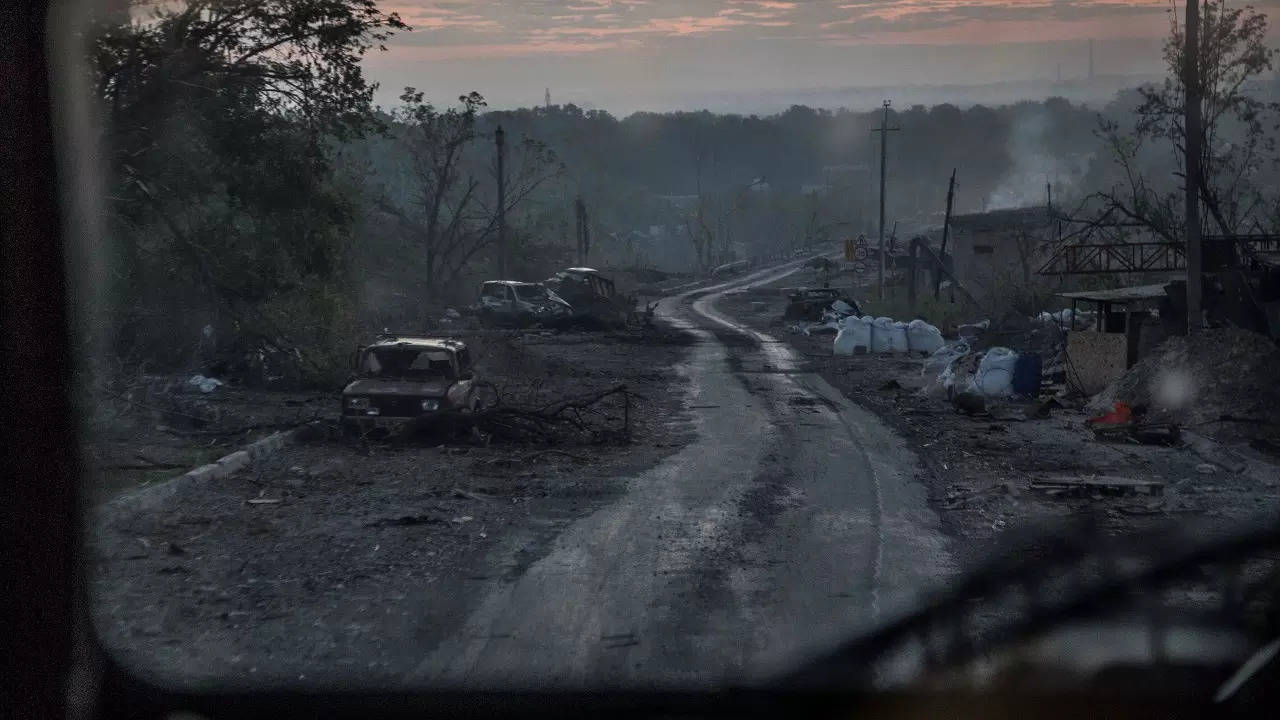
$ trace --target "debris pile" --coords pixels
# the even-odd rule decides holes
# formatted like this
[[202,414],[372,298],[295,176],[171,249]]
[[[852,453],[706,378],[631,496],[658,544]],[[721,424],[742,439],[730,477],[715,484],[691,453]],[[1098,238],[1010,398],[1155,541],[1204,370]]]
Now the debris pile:
[[802,333],[806,335],[828,333],[838,333],[841,321],[848,317],[860,315],[861,311],[857,303],[842,291],[834,288],[799,288],[788,293],[788,303],[782,319],[793,322],[789,329],[794,333]]
[[1280,349],[1263,335],[1238,328],[1205,330],[1190,336],[1179,336],[1168,339],[1103,391],[1092,398],[1088,409],[1100,412],[1111,410],[1117,402],[1126,404],[1150,419],[1181,424],[1185,427],[1198,427],[1202,433],[1224,437],[1268,438],[1280,435]]
[[1052,313],[1043,311],[1030,320],[1034,323],[1046,326],[1056,327],[1064,331],[1075,330],[1084,330],[1090,328],[1096,323],[1097,313],[1093,311],[1073,311],[1069,308]]

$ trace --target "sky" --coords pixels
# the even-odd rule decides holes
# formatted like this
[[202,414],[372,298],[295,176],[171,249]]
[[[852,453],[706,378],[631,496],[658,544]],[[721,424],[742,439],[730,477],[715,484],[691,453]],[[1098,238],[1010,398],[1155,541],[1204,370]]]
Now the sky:
[[[694,109],[729,104],[737,111],[767,112],[807,98],[811,104],[835,105],[844,97],[833,88],[876,88],[872,95],[891,94],[896,87],[1009,84],[1046,88],[1060,74],[1069,82],[1088,75],[1088,40],[1095,39],[1095,69],[1099,75],[1155,76],[1164,70],[1159,50],[1170,22],[1170,0],[386,0],[381,8],[399,14],[414,30],[391,39],[388,52],[371,54],[365,61],[366,73],[382,85],[376,100],[390,106],[404,86],[413,85],[441,104],[467,91],[480,91],[496,109],[541,104],[547,87],[554,102],[606,109],[622,115],[638,110]],[[1280,0],[1253,0],[1250,4],[1272,12]],[[849,105],[871,100],[854,93]]]

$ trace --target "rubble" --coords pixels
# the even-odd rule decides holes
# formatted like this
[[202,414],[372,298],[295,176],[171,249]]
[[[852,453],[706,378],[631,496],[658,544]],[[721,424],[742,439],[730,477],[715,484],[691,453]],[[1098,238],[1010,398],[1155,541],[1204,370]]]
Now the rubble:
[[[944,525],[956,533],[962,553],[980,561],[986,558],[993,536],[1069,516],[1096,518],[1107,533],[1124,533],[1169,522],[1175,514],[1190,513],[1229,521],[1256,507],[1280,486],[1275,464],[1267,461],[1261,447],[1280,447],[1280,437],[1263,443],[1204,445],[1195,434],[1200,428],[1142,411],[1145,406],[1123,395],[1096,406],[1092,413],[1082,410],[1087,398],[1070,392],[1065,383],[1064,318],[1083,326],[1087,316],[1048,312],[1050,323],[1021,315],[968,324],[962,337],[948,336],[942,345],[920,360],[891,354],[830,354],[827,337],[789,336],[788,342],[811,362],[809,367],[856,404],[871,411],[911,441],[921,463],[916,476],[926,483]],[[1034,400],[991,398],[969,392],[984,356],[994,348],[1041,360]],[[1085,421],[1112,410],[1116,400],[1132,403],[1134,422],[1114,437],[1098,438]],[[1233,357],[1236,353],[1225,347],[1218,361],[1234,369],[1247,364],[1250,380],[1217,379],[1217,385],[1244,384],[1256,388],[1275,379],[1276,356],[1267,361],[1272,368]],[[1217,409],[1206,428],[1227,424],[1219,415],[1267,421],[1270,416],[1243,405]],[[749,303],[727,298],[718,307],[765,332],[764,317],[739,312]],[[1164,388],[1165,396],[1178,397],[1180,387]],[[1258,397],[1275,397],[1273,390],[1258,390]],[[1270,426],[1255,422],[1247,425],[1255,431]]]
[[1142,409],[1149,420],[1172,422],[1187,427],[1201,428],[1204,433],[1223,438],[1275,438],[1280,432],[1280,383],[1276,380],[1280,361],[1280,348],[1263,335],[1236,328],[1204,330],[1193,335],[1169,338],[1089,402],[1088,408],[1097,412],[1111,407],[1118,402],[1126,403],[1137,411]]

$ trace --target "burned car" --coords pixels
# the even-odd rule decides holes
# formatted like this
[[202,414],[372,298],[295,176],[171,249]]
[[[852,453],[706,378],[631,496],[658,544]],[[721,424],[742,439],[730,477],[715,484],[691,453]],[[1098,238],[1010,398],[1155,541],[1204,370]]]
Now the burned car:
[[805,321],[816,322],[822,319],[824,311],[831,310],[834,302],[841,301],[850,307],[844,314],[862,315],[862,311],[856,302],[839,288],[797,288],[790,291],[787,296],[788,302],[783,319],[791,321]]
[[356,377],[342,391],[341,422],[345,432],[354,433],[375,429],[397,430],[421,426],[449,412],[477,413],[482,407],[467,346],[456,340],[387,333],[379,336],[372,345],[358,347],[351,360]]
[[573,310],[571,322],[575,324],[608,327],[625,327],[634,315],[635,301],[617,293],[613,282],[592,268],[572,267],[561,271],[543,283],[572,306]]
[[500,280],[492,280],[482,283],[477,312],[481,325],[487,327],[511,327],[524,328],[540,325],[552,327],[569,322],[573,312],[572,306],[543,284]]
[[751,264],[749,260],[741,260],[735,262],[725,263],[713,269],[710,274],[711,279],[718,279],[732,277],[746,272],[751,269]]

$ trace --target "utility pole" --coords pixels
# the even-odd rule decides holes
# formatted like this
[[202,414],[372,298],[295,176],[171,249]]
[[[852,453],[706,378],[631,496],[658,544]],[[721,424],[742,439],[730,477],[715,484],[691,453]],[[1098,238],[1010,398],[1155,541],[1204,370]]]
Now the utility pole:
[[881,133],[880,174],[879,212],[879,256],[878,279],[878,297],[883,301],[884,295],[885,269],[886,265],[885,250],[885,189],[886,181],[887,133],[901,129],[888,127],[888,113],[891,106],[891,101],[886,99],[883,103],[882,127],[871,131]]
[[[949,235],[949,226],[952,212],[955,186],[956,169],[953,168],[953,172],[950,179],[945,212],[943,232],[940,250],[938,258],[939,263],[944,262]],[[940,296],[940,287],[943,273],[941,266],[935,270],[935,288],[934,295],[936,301]]]
[[587,208],[584,201],[582,208],[583,238],[583,264],[585,265],[589,263],[591,239],[589,216]]
[[498,243],[498,276],[502,279],[507,279],[507,245],[505,211],[505,184],[504,161],[504,146],[505,134],[500,124],[495,131],[495,140],[497,155],[497,181]]
[[582,197],[578,196],[575,201],[575,208],[577,235],[577,261],[580,266],[585,266],[589,258],[590,240],[588,215],[586,207]]
[[1200,23],[1198,0],[1186,0],[1186,45],[1184,49],[1185,121],[1185,186],[1186,256],[1187,272],[1186,299],[1188,332],[1193,333],[1202,328],[1202,258],[1199,198],[1201,137],[1202,130],[1200,69],[1198,64]]
[[583,223],[584,219],[583,202],[580,194],[575,200],[574,204],[575,222],[575,243],[576,251],[575,262],[579,265],[583,265]]

